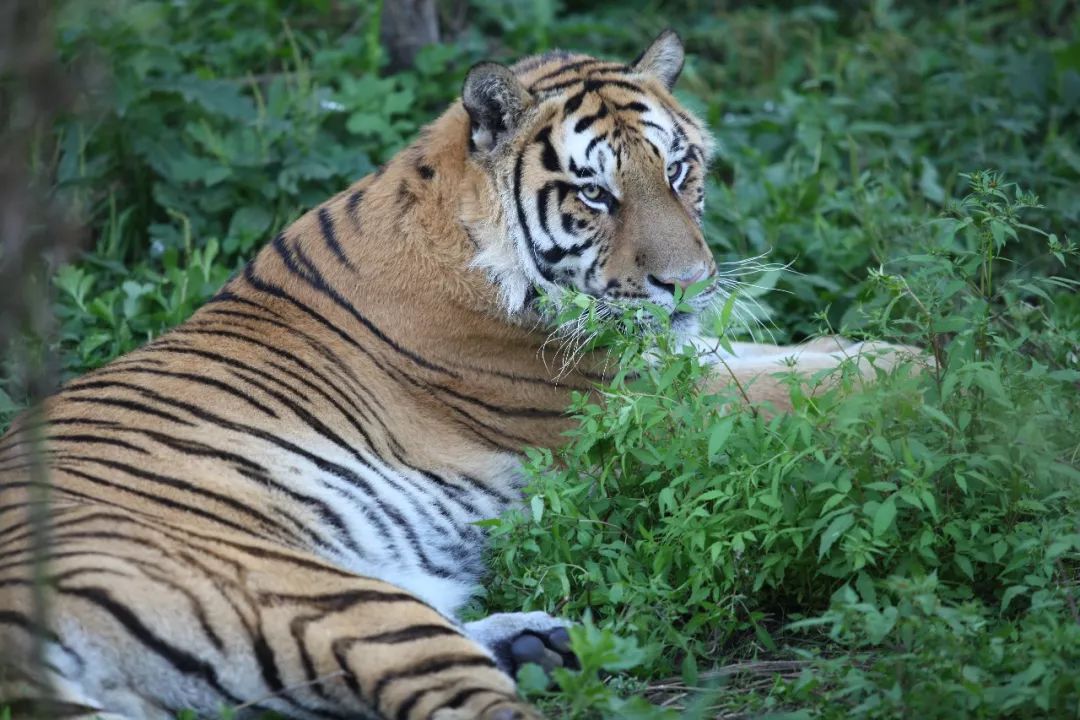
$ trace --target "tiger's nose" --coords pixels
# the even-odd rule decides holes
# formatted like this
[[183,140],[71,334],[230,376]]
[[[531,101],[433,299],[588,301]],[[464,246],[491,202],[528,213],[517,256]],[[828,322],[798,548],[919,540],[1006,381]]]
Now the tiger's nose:
[[667,275],[663,276],[649,275],[648,278],[652,283],[661,287],[674,294],[675,285],[677,285],[684,290],[692,284],[698,281],[704,277],[706,270],[705,266],[702,264],[695,269],[687,271],[679,275]]

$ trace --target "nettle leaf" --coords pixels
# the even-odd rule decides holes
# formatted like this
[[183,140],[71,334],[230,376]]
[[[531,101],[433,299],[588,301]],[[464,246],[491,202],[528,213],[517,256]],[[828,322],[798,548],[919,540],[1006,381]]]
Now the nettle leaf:
[[358,135],[369,135],[384,140],[396,138],[397,134],[390,122],[381,115],[366,111],[361,111],[351,114],[346,123],[346,128],[352,133]]
[[821,536],[818,557],[819,562],[827,554],[835,542],[841,538],[854,523],[855,519],[853,514],[847,513],[835,517]]
[[228,232],[228,236],[242,241],[262,237],[267,233],[273,220],[273,216],[268,210],[261,206],[244,206],[235,212],[230,221]]
[[872,530],[874,537],[879,537],[885,533],[892,525],[897,513],[896,503],[893,497],[890,497],[880,504],[874,514]]
[[208,80],[190,76],[185,76],[153,85],[155,89],[177,92],[187,101],[197,103],[210,112],[235,120],[250,120],[256,116],[254,102],[244,94],[241,83],[223,80]]

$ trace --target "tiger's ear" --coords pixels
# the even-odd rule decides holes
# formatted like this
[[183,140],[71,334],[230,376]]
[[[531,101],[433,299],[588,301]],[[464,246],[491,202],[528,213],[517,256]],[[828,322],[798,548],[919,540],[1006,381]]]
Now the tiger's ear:
[[471,138],[475,147],[487,152],[513,132],[533,98],[526,88],[508,67],[495,62],[482,62],[472,67],[465,78],[462,94],[463,103],[471,121]]
[[634,71],[643,74],[652,76],[660,80],[669,90],[673,87],[681,72],[685,57],[684,47],[681,40],[676,32],[669,28],[660,33],[652,43],[631,65]]

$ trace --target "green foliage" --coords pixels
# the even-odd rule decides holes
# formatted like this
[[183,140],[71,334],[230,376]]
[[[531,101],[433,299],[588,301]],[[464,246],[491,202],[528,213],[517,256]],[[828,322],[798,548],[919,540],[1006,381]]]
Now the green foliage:
[[[833,11],[741,11],[702,21],[684,88],[724,87],[724,97],[687,102],[709,117],[718,136],[719,174],[733,182],[712,186],[707,224],[720,255],[790,260],[800,273],[768,274],[758,281],[782,291],[755,297],[781,340],[829,331],[888,338],[927,348],[936,366],[917,374],[910,366],[855,394],[846,369],[840,388],[812,397],[792,378],[793,414],[776,418],[736,409],[737,394],[704,398],[694,391],[705,371],[697,359],[666,346],[646,363],[640,338],[591,325],[589,330],[610,341],[624,372],[605,391],[604,407],[579,399],[573,410],[580,423],[560,453],[533,452],[530,507],[498,527],[492,606],[545,608],[573,618],[588,609],[601,627],[637,638],[648,659],[635,672],[643,679],[674,675],[694,687],[715,667],[780,657],[805,664],[801,676],[746,692],[747,681],[731,680],[712,701],[728,710],[836,717],[1075,715],[1080,698],[1073,676],[1078,560],[1078,364],[1076,248],[1068,238],[1077,220],[1075,154],[1077,65],[1070,60],[1077,41],[1021,35],[1024,19],[1008,13],[952,11],[926,22],[883,4],[860,28],[843,27]],[[700,59],[711,44],[724,44],[720,63]],[[1004,172],[959,172],[974,160]],[[1041,199],[1003,181],[1003,175],[1038,189]],[[590,710],[598,716],[618,717],[603,700]]]
[[[824,626],[834,647],[843,648],[841,655],[822,660],[817,674],[809,672],[778,689],[777,700],[802,704],[808,702],[836,708],[822,713],[828,717],[887,717],[908,716],[924,718],[1023,716],[1069,717],[1077,713],[1080,684],[1075,669],[1080,661],[1080,624],[1074,610],[1068,609],[1069,595],[1053,589],[1033,592],[1029,609],[1002,617],[997,608],[972,601],[946,601],[937,577],[932,575],[915,578],[890,577],[879,591],[864,599],[848,586],[838,592],[832,608],[821,617],[794,625],[798,627]],[[1075,559],[1080,534],[1066,540]],[[1013,597],[1009,589],[1003,594],[1005,604]]]
[[[366,32],[378,3],[303,3],[286,0],[172,3],[96,0],[64,3],[58,19],[62,54],[86,85],[79,111],[58,125],[58,153],[52,170],[57,190],[78,208],[92,229],[91,246],[80,261],[54,275],[59,352],[64,378],[101,365],[187,318],[270,236],[298,215],[368,173],[410,141],[421,126],[452,99],[471,57],[468,50],[447,45],[426,48],[412,71],[386,77],[376,75],[382,56],[376,35]],[[9,367],[0,395],[0,428],[24,401],[20,368]]]
[[[533,485],[527,508],[496,526],[490,609],[546,608],[569,618],[592,617],[571,632],[585,672],[557,671],[558,691],[525,674],[523,684],[554,718],[671,718],[677,713],[646,704],[692,693],[684,718],[710,716],[709,710],[794,717],[1066,716],[1078,714],[1080,443],[1080,298],[1074,237],[1080,214],[1080,18],[1068,2],[840,3],[789,7],[790,3],[618,3],[596,0],[465,3],[468,32],[423,52],[413,70],[385,76],[377,34],[378,2],[271,0],[159,2],[97,0],[61,4],[59,47],[87,86],[76,113],[59,122],[57,156],[44,164],[91,228],[83,255],[51,275],[58,335],[30,342],[31,361],[53,349],[66,377],[100,365],[183,320],[277,229],[390,157],[453,97],[470,62],[486,57],[509,59],[558,46],[632,58],[665,25],[682,31],[690,56],[677,92],[715,130],[717,147],[705,228],[720,261],[765,256],[798,271],[762,273],[739,293],[777,342],[828,332],[895,340],[926,348],[935,366],[905,365],[867,390],[842,366],[838,386],[811,397],[806,383],[790,379],[794,413],[772,417],[741,406],[737,387],[714,397],[696,391],[705,373],[723,372],[673,344],[662,317],[647,308],[607,323],[590,314],[583,325],[613,351],[622,372],[604,392],[604,406],[576,401],[577,428],[562,451],[529,453]],[[21,370],[8,358],[0,371],[0,428],[25,401]],[[774,677],[747,670],[760,660],[783,660],[800,671]],[[738,336],[739,308],[719,313],[716,329]]]
[[[1070,279],[995,273],[1009,244],[1038,236],[1050,255],[1076,254],[1057,239],[1021,222],[1020,213],[1038,200],[988,173],[970,174],[972,192],[914,239],[928,250],[906,258],[903,277],[871,273],[881,293],[856,307],[878,326],[901,331],[935,349],[936,364],[917,374],[911,366],[880,376],[877,386],[852,393],[854,373],[842,366],[840,384],[813,396],[806,390],[824,378],[789,379],[794,412],[773,418],[738,405],[738,389],[710,397],[695,390],[709,370],[692,351],[674,349],[668,336],[641,337],[641,310],[598,329],[618,358],[619,375],[604,390],[603,406],[582,395],[573,406],[578,422],[562,452],[531,452],[532,497],[528,509],[508,517],[497,530],[496,573],[502,580],[490,600],[498,606],[517,607],[524,595],[534,605],[572,617],[591,611],[601,625],[641,639],[650,675],[680,673],[689,684],[720,657],[775,652],[793,639],[781,620],[820,610],[826,615],[795,626],[831,625],[829,655],[851,646],[847,661],[831,660],[777,695],[786,702],[818,702],[843,714],[888,717],[916,705],[929,716],[1079,708],[1080,690],[1069,670],[1076,650],[1055,640],[1061,627],[1079,633],[1069,609],[1080,561],[1078,438],[1070,419],[1080,410],[1079,371],[1052,365],[1075,350],[1077,335],[1059,332],[1051,314],[1027,312],[1015,319],[1006,304],[1073,288]],[[944,673],[940,666],[954,662],[953,644],[970,665]],[[1004,637],[1022,645],[1002,655]],[[1025,657],[1042,657],[1038,666],[1017,665]]]

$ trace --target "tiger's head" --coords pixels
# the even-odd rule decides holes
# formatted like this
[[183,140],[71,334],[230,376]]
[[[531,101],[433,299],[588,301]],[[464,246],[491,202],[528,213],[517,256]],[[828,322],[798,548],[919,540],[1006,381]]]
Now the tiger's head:
[[[486,270],[498,287],[506,310],[512,314],[526,310],[539,291],[577,290],[613,304],[650,301],[673,310],[677,289],[705,280],[707,289],[691,301],[696,311],[705,308],[719,293],[714,259],[704,239],[701,224],[704,201],[704,181],[712,142],[700,121],[678,103],[670,92],[684,64],[684,48],[675,32],[665,31],[633,63],[623,64],[559,52],[528,58],[511,67],[489,62],[474,66],[465,79],[462,100],[470,121],[469,156],[485,171],[498,198],[500,227],[482,248],[474,264]],[[693,317],[675,317],[676,323],[694,323]]]

